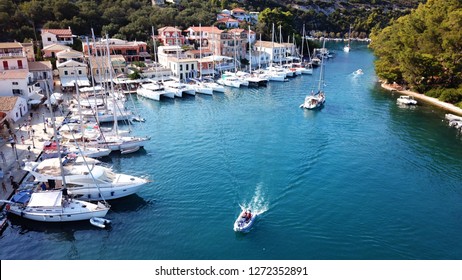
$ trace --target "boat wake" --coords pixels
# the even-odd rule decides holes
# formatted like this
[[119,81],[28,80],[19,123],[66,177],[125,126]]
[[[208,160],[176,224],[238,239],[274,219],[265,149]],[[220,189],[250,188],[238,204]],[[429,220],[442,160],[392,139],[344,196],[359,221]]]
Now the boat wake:
[[262,183],[258,183],[256,187],[255,192],[253,196],[250,201],[245,201],[244,203],[240,204],[240,206],[242,210],[247,209],[251,209],[252,212],[256,215],[260,215],[267,211],[269,207],[268,203],[265,199],[265,197],[263,189],[263,185]]

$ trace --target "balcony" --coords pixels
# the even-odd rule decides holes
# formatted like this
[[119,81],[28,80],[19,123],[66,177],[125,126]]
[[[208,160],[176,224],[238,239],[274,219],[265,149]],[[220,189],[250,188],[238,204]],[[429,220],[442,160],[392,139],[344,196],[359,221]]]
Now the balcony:
[[26,57],[26,56],[25,52],[11,52],[7,53],[0,53],[0,57],[2,58],[15,57]]

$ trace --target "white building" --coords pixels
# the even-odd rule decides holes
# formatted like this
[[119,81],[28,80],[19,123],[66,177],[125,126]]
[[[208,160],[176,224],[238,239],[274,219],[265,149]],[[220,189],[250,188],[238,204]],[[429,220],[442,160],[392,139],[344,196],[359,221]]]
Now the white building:
[[159,63],[163,66],[167,68],[171,69],[173,76],[181,80],[197,77],[198,63],[197,59],[192,59],[188,58],[183,54],[180,46],[160,46],[158,49],[158,53]]
[[42,29],[41,31],[41,35],[43,47],[54,44],[68,45],[72,45],[73,43],[73,38],[77,36],[73,35],[71,30],[70,27],[67,29]]
[[23,98],[18,96],[9,96],[5,97],[3,96],[1,97],[0,98],[0,112],[2,112],[4,117],[1,121],[2,123],[5,119],[8,120],[13,120],[14,122],[18,121],[21,117],[27,114],[28,110],[27,103],[26,99]]
[[274,62],[275,63],[282,63],[286,62],[286,57],[296,53],[295,45],[292,43],[282,43],[284,44],[275,43],[268,41],[259,41],[255,43],[255,49],[258,51],[264,52],[270,55],[270,61]]
[[58,70],[61,83],[61,87],[74,89],[76,83],[81,87],[86,86],[90,86],[88,78],[88,69],[86,64],[73,60],[69,60],[64,62],[56,65]]
[[21,69],[28,69],[28,61],[26,52],[21,43],[15,42],[9,42],[5,43],[0,43],[0,71],[16,70]]
[[29,62],[29,71],[32,75],[32,79],[38,83],[40,88],[42,89],[42,95],[44,91],[45,89],[46,91],[46,84],[48,84],[48,87],[50,91],[54,90],[53,76],[53,72],[52,65],[50,61],[37,61],[35,62]]

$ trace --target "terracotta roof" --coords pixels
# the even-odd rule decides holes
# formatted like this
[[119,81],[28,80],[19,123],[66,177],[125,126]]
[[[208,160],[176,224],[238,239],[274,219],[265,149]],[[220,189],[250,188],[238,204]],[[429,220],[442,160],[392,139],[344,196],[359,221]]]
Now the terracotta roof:
[[18,98],[17,96],[4,96],[0,97],[0,111],[3,112],[8,112],[12,110],[15,106],[17,102]]
[[15,79],[27,79],[29,73],[28,70],[7,70],[9,71],[4,71],[0,72],[0,80]]
[[42,71],[52,70],[52,65],[50,61],[36,61],[34,62],[30,62],[28,63],[29,67],[29,71],[39,71],[44,70]]
[[233,12],[245,12],[245,10],[241,8],[236,8],[231,11]]
[[69,48],[70,49],[67,49],[60,51],[56,53],[56,57],[61,58],[70,58],[79,57],[83,58],[84,56],[84,54],[83,53]]
[[177,32],[181,32],[181,30],[174,27],[168,26],[167,27],[159,28],[158,31],[161,32],[170,32],[174,31]]
[[52,44],[50,45],[49,45],[43,48],[43,50],[60,50],[60,51],[62,50],[71,49],[71,47],[65,45],[57,44]]
[[191,26],[193,27],[189,27],[188,30],[191,30],[195,32],[199,31],[208,32],[216,32],[221,30],[214,26],[200,26],[202,27],[196,26]]
[[221,23],[222,22],[239,22],[238,20],[231,18],[223,18],[217,21],[217,22]]
[[1,43],[0,44],[0,48],[22,48],[22,47],[21,43],[15,42],[3,42]]
[[41,29],[42,33],[49,33],[62,37],[72,37],[72,31],[69,29]]
[[[255,43],[255,47],[259,48],[261,46],[263,48],[272,48],[273,46],[273,42],[269,41],[259,41]],[[274,42],[274,47],[276,48],[280,48],[285,46],[278,43]]]

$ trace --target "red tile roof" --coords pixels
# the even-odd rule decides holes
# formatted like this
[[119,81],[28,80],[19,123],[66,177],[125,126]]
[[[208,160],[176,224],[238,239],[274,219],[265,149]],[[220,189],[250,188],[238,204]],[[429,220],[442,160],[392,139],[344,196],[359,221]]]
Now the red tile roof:
[[29,73],[28,70],[9,70],[5,71],[1,71],[0,74],[0,80],[17,79],[27,79]]
[[53,34],[57,36],[64,37],[72,37],[72,31],[69,29],[42,29],[42,33],[49,33]]
[[4,96],[0,97],[0,112],[8,112],[12,110],[14,108],[18,98],[17,96]]
[[206,32],[216,32],[221,30],[214,26],[200,26],[202,27],[195,26],[191,26],[193,27],[189,27],[188,30],[191,30],[195,32],[201,31]]

